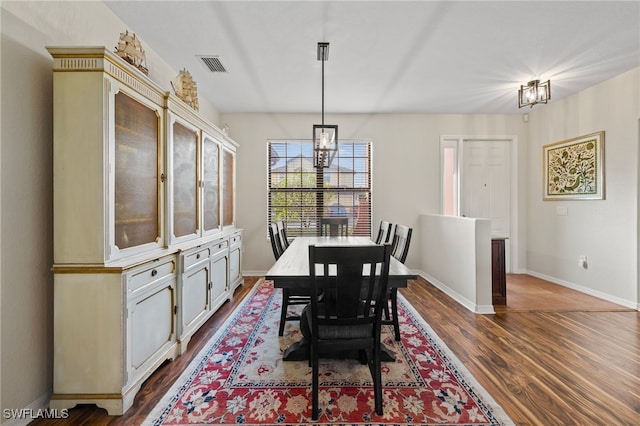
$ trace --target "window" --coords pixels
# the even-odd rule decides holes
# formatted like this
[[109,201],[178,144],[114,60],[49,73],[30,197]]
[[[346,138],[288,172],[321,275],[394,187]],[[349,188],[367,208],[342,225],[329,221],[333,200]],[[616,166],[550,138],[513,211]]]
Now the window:
[[269,203],[268,222],[281,220],[286,223],[288,237],[319,235],[319,217],[347,217],[349,221],[349,235],[371,237],[371,141],[340,141],[338,151],[330,167],[323,169],[316,169],[313,164],[313,147],[311,141],[297,140],[295,141],[268,141],[268,167]]
[[457,141],[455,140],[441,138],[441,156],[440,160],[441,180],[441,213],[444,215],[458,215],[458,164]]

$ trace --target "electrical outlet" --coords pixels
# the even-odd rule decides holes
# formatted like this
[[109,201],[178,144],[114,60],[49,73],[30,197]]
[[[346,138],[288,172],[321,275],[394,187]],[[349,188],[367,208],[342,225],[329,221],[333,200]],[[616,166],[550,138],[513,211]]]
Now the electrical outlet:
[[566,206],[556,206],[556,215],[559,216],[567,216],[568,214],[568,207]]
[[586,269],[588,268],[588,265],[587,256],[580,256],[579,261],[579,265],[581,268]]

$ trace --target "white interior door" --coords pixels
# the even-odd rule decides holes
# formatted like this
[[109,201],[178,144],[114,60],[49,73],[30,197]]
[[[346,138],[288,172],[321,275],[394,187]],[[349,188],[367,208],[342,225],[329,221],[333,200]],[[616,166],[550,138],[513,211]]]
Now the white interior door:
[[[509,140],[462,139],[462,162],[460,196],[460,214],[467,217],[486,218],[490,219],[492,236],[499,237],[511,238],[511,144]],[[509,240],[506,240],[506,262],[507,272],[511,271],[510,260]]]

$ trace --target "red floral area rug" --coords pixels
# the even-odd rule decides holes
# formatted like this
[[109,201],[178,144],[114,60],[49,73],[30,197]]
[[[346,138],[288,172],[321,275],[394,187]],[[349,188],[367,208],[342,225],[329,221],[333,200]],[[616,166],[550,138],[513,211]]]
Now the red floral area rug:
[[513,424],[503,411],[466,370],[407,301],[399,294],[399,316],[402,339],[399,343],[394,340],[392,326],[383,326],[383,342],[394,354],[396,360],[383,363],[383,401],[384,415],[375,414],[371,377],[367,366],[355,360],[322,359],[320,366],[320,416],[318,421],[311,421],[311,370],[307,361],[282,361],[283,351],[301,338],[298,322],[288,322],[283,337],[278,337],[281,297],[281,289],[274,289],[271,282],[264,281],[258,284],[185,371],[146,419],[144,425],[308,425],[312,424],[363,425],[509,425]]

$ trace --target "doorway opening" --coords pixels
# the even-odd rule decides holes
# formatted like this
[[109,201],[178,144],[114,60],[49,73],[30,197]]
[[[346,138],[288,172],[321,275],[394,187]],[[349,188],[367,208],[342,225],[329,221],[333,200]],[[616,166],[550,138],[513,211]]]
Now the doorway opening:
[[511,273],[520,269],[517,255],[518,239],[518,202],[517,137],[500,135],[492,136],[454,136],[440,136],[441,215],[486,218],[491,220],[492,237],[505,238],[506,272]]

